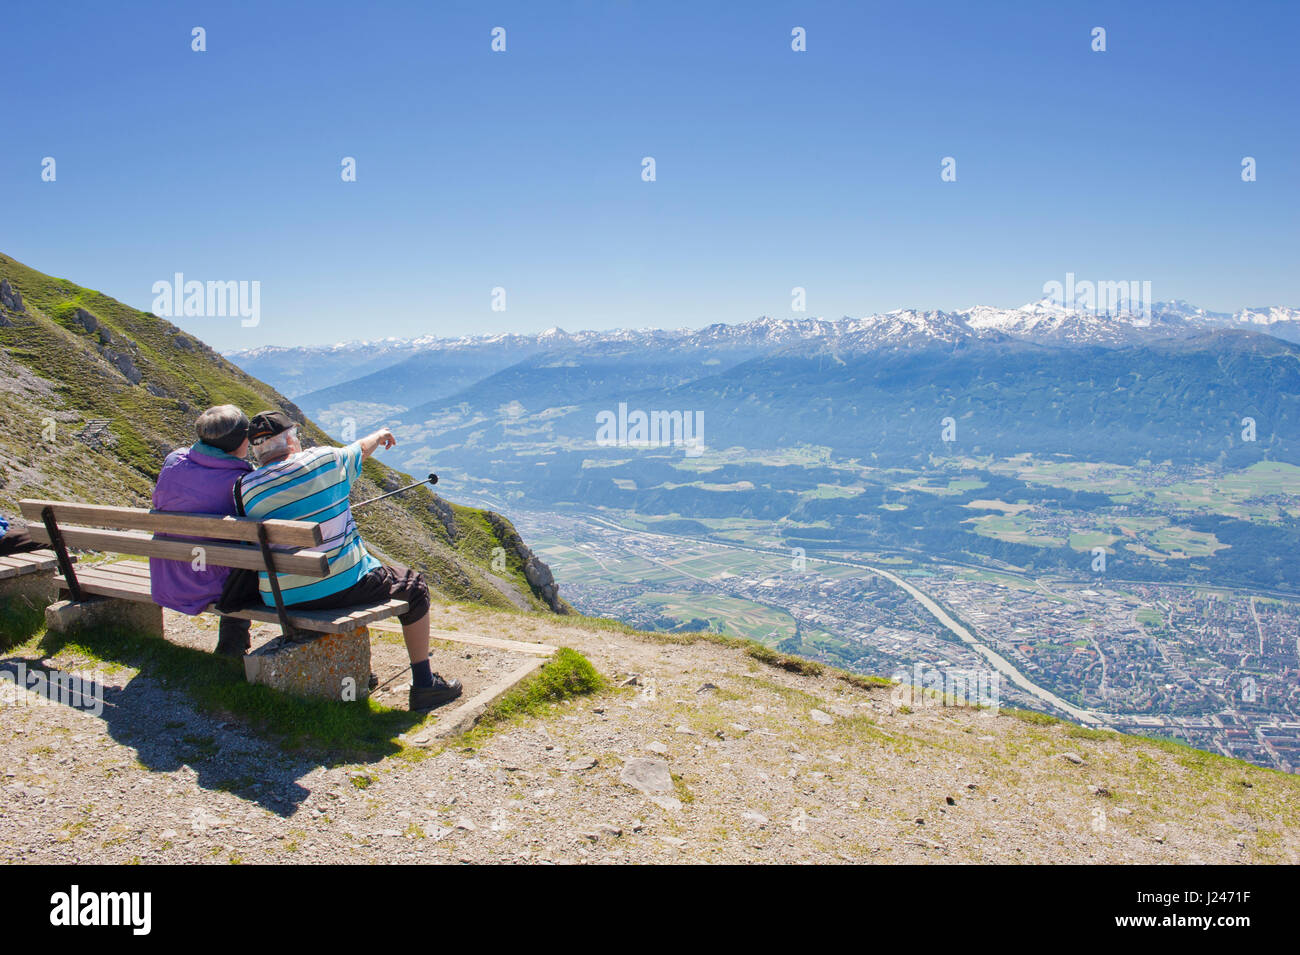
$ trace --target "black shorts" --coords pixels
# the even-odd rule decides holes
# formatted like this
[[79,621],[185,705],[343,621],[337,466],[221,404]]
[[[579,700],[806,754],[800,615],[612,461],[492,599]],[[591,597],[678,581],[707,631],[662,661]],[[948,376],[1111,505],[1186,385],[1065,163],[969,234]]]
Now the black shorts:
[[404,600],[410,606],[406,613],[398,615],[399,620],[404,626],[416,622],[429,613],[430,599],[427,584],[423,575],[399,565],[389,566],[381,566],[363,576],[357,583],[346,589],[330,596],[306,602],[289,605],[288,609],[309,610],[339,609],[361,603],[384,601],[390,599]]

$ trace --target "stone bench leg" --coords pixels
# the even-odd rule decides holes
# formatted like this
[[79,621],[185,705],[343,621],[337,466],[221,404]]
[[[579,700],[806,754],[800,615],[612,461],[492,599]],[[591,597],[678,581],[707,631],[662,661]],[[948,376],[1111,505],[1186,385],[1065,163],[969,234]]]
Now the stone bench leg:
[[0,600],[20,600],[34,607],[46,607],[58,599],[59,591],[52,572],[30,573],[0,580]]
[[65,633],[92,627],[116,627],[151,636],[163,637],[163,609],[155,604],[103,597],[91,596],[82,601],[61,600],[47,606],[45,615],[47,631],[57,633]]
[[345,701],[359,701],[367,697],[371,660],[370,638],[367,628],[363,627],[348,633],[321,634],[300,642],[277,637],[244,657],[246,681],[297,695]]

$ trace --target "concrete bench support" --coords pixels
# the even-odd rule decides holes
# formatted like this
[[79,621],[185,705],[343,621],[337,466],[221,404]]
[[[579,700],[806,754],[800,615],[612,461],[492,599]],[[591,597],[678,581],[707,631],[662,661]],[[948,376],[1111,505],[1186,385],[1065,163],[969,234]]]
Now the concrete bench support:
[[59,589],[54,576],[58,568],[56,556],[48,551],[38,550],[0,556],[0,601],[19,601],[33,607],[44,607],[58,599]]
[[118,627],[151,636],[163,637],[163,609],[156,604],[104,597],[90,596],[81,602],[62,600],[49,605],[45,612],[47,631],[65,633],[87,627]]
[[303,640],[297,643],[279,636],[243,657],[247,682],[265,685],[274,689],[305,696],[348,701],[364,699],[367,695],[371,663],[370,640],[366,626],[347,633],[298,634]]
[[34,607],[44,607],[58,599],[59,589],[52,573],[32,573],[0,580],[0,600],[20,600]]

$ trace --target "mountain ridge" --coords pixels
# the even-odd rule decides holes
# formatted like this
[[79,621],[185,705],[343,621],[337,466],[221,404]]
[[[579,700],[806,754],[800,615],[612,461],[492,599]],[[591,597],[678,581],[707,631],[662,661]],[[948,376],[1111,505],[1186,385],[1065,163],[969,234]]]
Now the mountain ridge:
[[[644,342],[655,340],[692,341],[742,340],[764,331],[769,342],[804,340],[865,330],[912,316],[932,316],[935,322],[960,321],[973,330],[988,329],[1028,338],[1057,332],[1062,325],[1094,330],[1101,336],[1150,327],[1152,335],[1212,327],[1263,327],[1300,325],[1300,308],[1276,305],[1244,307],[1232,313],[1210,312],[1179,299],[1152,303],[1149,316],[1128,311],[1111,313],[1061,304],[1046,298],[1016,307],[977,305],[959,309],[904,307],[863,316],[776,318],[765,314],[749,321],[733,323],[715,322],[700,328],[618,328],[569,332],[555,326],[538,333],[491,333],[482,335],[395,337],[342,341],[324,346],[290,346],[268,345],[222,352],[226,357],[248,361],[283,353],[316,354],[339,352],[423,351],[510,344],[564,347],[609,341]],[[1056,323],[1045,332],[1035,332],[1035,326],[1050,318]],[[1007,329],[1022,329],[1017,335]],[[799,334],[808,329],[814,334]]]

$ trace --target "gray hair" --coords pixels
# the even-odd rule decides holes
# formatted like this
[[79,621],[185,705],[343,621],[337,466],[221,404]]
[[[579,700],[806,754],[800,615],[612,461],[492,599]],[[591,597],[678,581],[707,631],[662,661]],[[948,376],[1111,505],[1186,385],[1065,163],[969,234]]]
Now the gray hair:
[[200,440],[209,443],[219,441],[229,435],[242,425],[247,426],[247,419],[242,410],[233,404],[210,407],[198,417],[196,424],[197,434]]
[[296,434],[296,427],[292,427],[286,430],[254,444],[253,449],[259,462],[265,464],[268,460],[282,457],[289,453],[289,442]]

